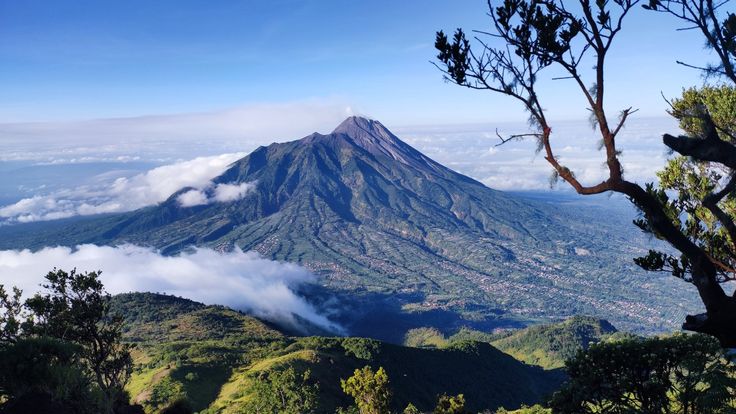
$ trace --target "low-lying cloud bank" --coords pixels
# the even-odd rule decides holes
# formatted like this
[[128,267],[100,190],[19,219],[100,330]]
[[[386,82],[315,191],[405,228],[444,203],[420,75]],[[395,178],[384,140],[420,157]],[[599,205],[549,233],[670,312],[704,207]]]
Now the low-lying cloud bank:
[[186,192],[177,197],[177,200],[182,207],[187,207],[210,204],[217,202],[231,202],[241,199],[255,187],[255,183],[242,183],[240,184],[219,184],[203,189],[193,189]]
[[[392,129],[398,136],[431,158],[457,171],[474,178],[495,189],[515,191],[528,190],[548,190],[550,186],[551,168],[541,153],[535,152],[536,144],[534,139],[512,141],[500,146],[497,133],[504,137],[531,132],[525,123],[496,123],[488,124],[401,127]],[[656,180],[656,172],[664,166],[670,154],[662,142],[662,134],[667,133],[680,133],[676,120],[670,117],[644,118],[632,117],[616,139],[618,149],[622,151],[621,160],[627,179],[642,183]],[[571,169],[585,185],[594,185],[607,177],[605,154],[599,147],[600,137],[586,120],[553,122],[551,141],[558,159]],[[567,184],[557,186],[561,189],[568,189]]]
[[[0,223],[49,220],[81,215],[128,211],[161,202],[182,188],[192,188],[179,196],[178,203],[184,207],[237,200],[247,195],[253,184],[213,184],[211,180],[225,171],[228,165],[247,154],[240,152],[198,158],[159,167],[124,177],[100,175],[90,184],[71,189],[42,193],[43,189],[23,194],[25,198],[13,204],[0,207]],[[457,171],[479,180],[490,187],[502,190],[548,190],[550,185],[551,168],[541,155],[536,153],[534,140],[513,141],[499,147],[496,131],[505,136],[529,131],[525,124],[510,123],[506,124],[489,124],[392,128],[400,137],[433,159]],[[669,156],[661,140],[663,132],[677,133],[677,122],[670,118],[633,118],[617,138],[618,147],[624,152],[621,158],[627,179],[641,183],[656,180],[656,171],[664,166]],[[585,121],[567,121],[555,123],[553,142],[559,159],[574,171],[577,177],[587,185],[595,184],[606,177],[605,156],[598,148],[596,134]],[[558,185],[559,189],[569,189],[567,185]],[[0,142],[4,138],[0,124]],[[329,117],[337,117],[336,111]],[[173,146],[187,146],[180,143]]]
[[268,260],[253,252],[243,252],[239,249],[224,253],[204,248],[198,248],[178,256],[164,256],[152,249],[131,245],[114,246],[80,245],[75,248],[61,247],[45,248],[36,252],[25,250],[0,250],[0,284],[18,286],[28,295],[38,291],[46,273],[54,267],[65,269],[77,268],[80,272],[102,270],[102,279],[107,290],[112,294],[136,291],[160,292],[180,296],[208,304],[219,304],[246,311],[261,318],[301,329],[300,318],[324,329],[337,333],[343,333],[342,328],[319,313],[314,307],[296,293],[299,286],[315,282],[315,276],[298,265]]
[[[155,168],[146,172],[130,177],[117,178],[112,182],[104,182],[94,185],[89,185],[26,198],[8,206],[0,206],[0,222],[27,222],[60,219],[75,216],[130,211],[143,207],[160,203],[177,191],[183,188],[191,187],[197,194],[191,194],[179,203],[183,206],[233,201],[242,197],[252,188],[254,184],[222,184],[214,185],[211,180],[225,171],[230,164],[245,156],[245,153],[231,153],[214,156],[201,157]],[[211,196],[205,194],[205,190],[213,192]]]

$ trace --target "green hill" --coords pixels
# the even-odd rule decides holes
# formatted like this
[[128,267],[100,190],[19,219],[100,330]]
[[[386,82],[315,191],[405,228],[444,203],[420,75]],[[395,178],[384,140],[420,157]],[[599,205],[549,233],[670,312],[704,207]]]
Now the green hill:
[[505,337],[492,340],[491,344],[495,347],[520,360],[533,365],[538,365],[548,369],[564,367],[565,361],[573,356],[581,349],[587,349],[590,344],[599,342],[617,331],[609,322],[590,317],[583,317],[577,316],[559,323],[538,325],[514,332],[510,332]]
[[264,322],[228,308],[220,306],[209,306],[189,300],[172,296],[149,293],[130,293],[113,296],[111,307],[112,312],[125,316],[124,333],[126,340],[133,342],[162,342],[225,339],[229,337],[263,339],[283,337],[282,333]]
[[384,367],[389,375],[395,396],[394,407],[399,410],[411,402],[424,411],[431,409],[438,395],[464,393],[472,410],[514,407],[539,401],[559,386],[563,377],[561,373],[523,364],[486,343],[466,341],[460,341],[442,349],[424,349],[404,347],[364,338],[290,337],[254,318],[219,306],[207,306],[184,299],[161,295],[132,293],[113,297],[113,308],[126,316],[125,337],[136,345],[134,355],[136,366],[131,382],[127,388],[133,400],[144,405],[148,412],[155,412],[177,398],[187,398],[195,410],[213,413],[237,413],[252,395],[253,380],[259,372],[293,366],[299,370],[310,369],[314,380],[319,384],[319,412],[332,413],[336,407],[348,405],[351,401],[339,388],[340,379],[349,377],[354,369],[367,365]]
[[462,328],[452,336],[447,337],[434,328],[419,328],[408,331],[405,337],[404,344],[411,347],[426,348],[447,348],[459,342],[471,341],[488,343],[519,360],[531,365],[536,365],[546,369],[555,369],[564,367],[565,361],[575,355],[579,350],[586,349],[590,344],[602,341],[612,337],[617,331],[609,322],[591,317],[576,316],[561,322],[536,325],[523,329],[490,334],[466,328]]

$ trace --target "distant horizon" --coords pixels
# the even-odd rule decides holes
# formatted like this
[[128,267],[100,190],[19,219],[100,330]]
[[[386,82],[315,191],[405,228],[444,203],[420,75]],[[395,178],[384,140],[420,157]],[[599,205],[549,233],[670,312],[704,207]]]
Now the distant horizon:
[[[180,116],[102,120],[73,123],[19,124],[11,128],[0,124],[0,139],[6,143],[6,151],[0,155],[0,168],[10,179],[0,185],[0,222],[45,220],[98,213],[129,211],[161,202],[181,188],[189,187],[200,188],[222,173],[229,164],[245,156],[259,146],[300,139],[314,132],[329,133],[349,115],[338,109],[313,114],[303,108],[286,108],[294,114],[293,122],[276,125],[273,121],[283,115],[284,108],[276,108],[188,117]],[[534,140],[509,142],[500,146],[497,133],[507,135],[522,133],[529,128],[523,121],[455,125],[385,126],[401,139],[437,162],[497,190],[549,192],[551,171],[544,159],[536,153]],[[669,155],[660,139],[664,132],[677,133],[677,121],[668,117],[633,117],[617,139],[623,152],[622,160],[627,178],[641,183],[653,180]],[[554,140],[559,154],[585,183],[599,182],[605,172],[594,132],[587,120],[567,120],[552,123]],[[563,182],[555,187],[562,192],[570,191]],[[240,122],[241,118],[253,120],[253,124]],[[98,134],[99,129],[106,131],[102,139]]]

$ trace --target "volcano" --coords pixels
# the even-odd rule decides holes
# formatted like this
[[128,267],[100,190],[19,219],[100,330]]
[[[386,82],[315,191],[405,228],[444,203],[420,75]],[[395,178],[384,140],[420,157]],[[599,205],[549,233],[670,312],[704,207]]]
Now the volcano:
[[[340,310],[341,318],[359,334],[386,337],[374,329],[400,330],[423,324],[444,328],[488,322],[493,326],[586,314],[604,317],[620,328],[646,333],[673,329],[693,301],[676,281],[644,275],[630,260],[644,251],[644,239],[621,227],[621,219],[535,201],[493,189],[437,163],[398,138],[378,121],[351,116],[329,134],[315,133],[298,140],[261,147],[233,164],[213,184],[247,185],[248,192],[238,200],[185,206],[180,197],[192,189],[182,189],[163,203],[128,213],[83,220],[60,230],[40,232],[23,246],[132,243],[156,247],[169,256],[196,245],[223,250],[255,250],[268,258],[298,263],[317,273],[324,292],[356,300],[350,311]],[[14,238],[1,236],[4,247]],[[393,319],[386,319],[388,310],[396,311]]]

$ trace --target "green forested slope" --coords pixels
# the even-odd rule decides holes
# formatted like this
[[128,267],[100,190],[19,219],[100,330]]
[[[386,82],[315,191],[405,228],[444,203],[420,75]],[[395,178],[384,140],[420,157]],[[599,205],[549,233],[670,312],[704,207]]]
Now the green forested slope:
[[402,408],[411,402],[423,410],[431,410],[438,394],[464,393],[472,410],[493,409],[500,406],[514,407],[539,401],[560,384],[563,375],[523,364],[486,343],[461,341],[443,349],[427,349],[409,348],[361,338],[290,337],[253,318],[222,307],[208,306],[173,297],[153,294],[127,294],[114,297],[114,309],[126,313],[126,338],[136,344],[135,352],[136,368],[128,389],[134,401],[141,403],[150,412],[154,412],[175,399],[186,397],[197,411],[236,413],[251,398],[253,381],[259,372],[292,366],[300,370],[311,369],[313,379],[319,386],[319,412],[332,413],[337,406],[346,406],[352,401],[339,390],[340,379],[349,377],[354,369],[368,365],[385,367],[395,393],[394,408]]
[[509,333],[507,336],[490,341],[493,346],[526,363],[541,366],[547,369],[551,369],[564,367],[565,361],[571,358],[582,349],[586,349],[590,344],[599,342],[617,331],[609,322],[594,318],[577,316],[560,323],[532,326],[523,330]]
[[565,361],[574,356],[579,351],[585,349],[592,343],[597,343],[610,337],[618,331],[609,322],[591,317],[576,316],[561,322],[535,325],[526,328],[491,334],[465,328],[461,329],[451,336],[447,337],[437,330],[432,328],[419,328],[410,330],[406,334],[404,342],[406,346],[425,348],[444,348],[460,342],[468,341],[485,342],[519,360],[531,365],[536,365],[546,369],[556,369],[564,367]]

